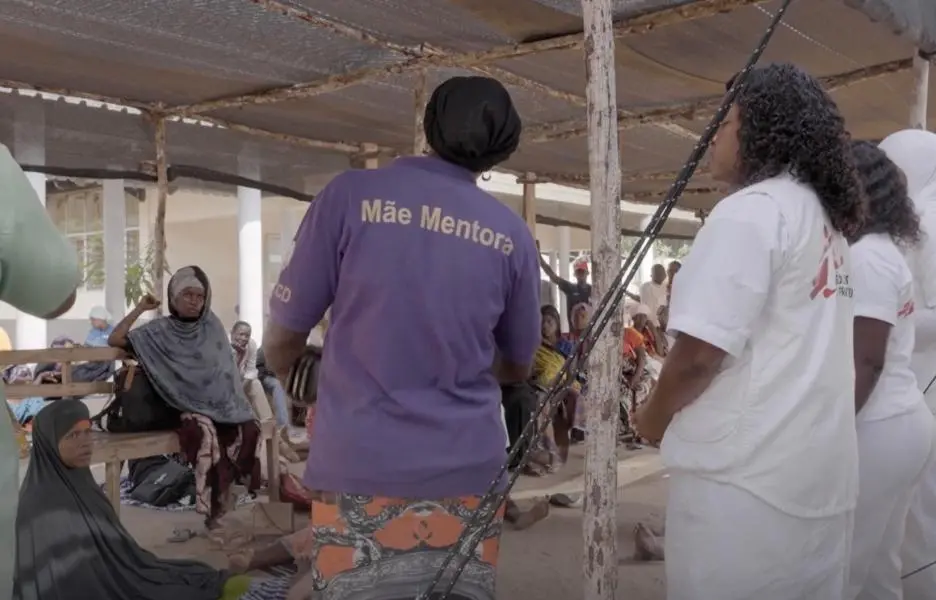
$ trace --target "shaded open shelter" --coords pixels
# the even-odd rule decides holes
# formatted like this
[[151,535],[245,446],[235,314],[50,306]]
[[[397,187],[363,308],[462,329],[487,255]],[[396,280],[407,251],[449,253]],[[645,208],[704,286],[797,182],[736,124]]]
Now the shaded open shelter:
[[[138,168],[141,161],[155,161],[157,124],[166,119],[167,160],[236,171],[236,158],[245,152],[258,156],[263,180],[294,187],[308,174],[332,172],[356,158],[414,152],[425,93],[447,76],[469,73],[484,73],[507,83],[525,122],[524,144],[504,167],[516,173],[536,173],[537,180],[587,186],[581,10],[578,0],[245,0],[171,0],[124,3],[111,0],[8,0],[0,17],[0,85],[20,89],[38,89],[112,102],[138,110],[133,124],[118,110],[90,117],[64,106],[47,110],[48,164]],[[614,4],[623,198],[650,203],[658,202],[719,101],[725,81],[743,64],[777,4],[776,0],[619,0]],[[910,109],[914,53],[936,49],[936,6],[921,0],[812,0],[795,3],[767,51],[764,60],[796,62],[824,80],[840,104],[856,137],[874,139],[906,125]],[[690,209],[709,209],[718,198],[717,186],[702,172],[695,177],[679,204]],[[172,121],[185,115],[217,126],[212,131]]]

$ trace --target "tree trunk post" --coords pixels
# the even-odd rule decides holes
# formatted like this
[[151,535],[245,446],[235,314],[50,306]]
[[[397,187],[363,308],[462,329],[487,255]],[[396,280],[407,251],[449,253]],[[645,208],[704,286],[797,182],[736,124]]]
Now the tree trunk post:
[[351,157],[351,167],[355,169],[375,169],[379,167],[379,148],[377,144],[369,143],[364,143],[360,145],[361,149],[359,153]]
[[[157,192],[157,206],[153,237],[154,251],[154,293],[158,299],[163,299],[165,295],[164,276],[166,269],[166,251],[167,247],[165,233],[166,206],[169,193],[168,168],[166,145],[167,141],[166,122],[164,115],[159,115],[155,120],[155,140],[156,162]],[[165,307],[165,301],[159,307],[158,311],[161,315]]]
[[521,183],[523,187],[522,200],[522,215],[535,239],[536,237],[536,187],[537,179],[536,174],[528,172],[518,179],[518,183]]
[[[618,568],[616,540],[617,466],[616,446],[619,418],[619,383],[621,370],[622,314],[618,309],[603,334],[595,344],[588,362],[589,381],[586,402],[586,460],[583,517],[584,562],[583,566],[584,600],[615,600]],[[593,306],[608,292],[621,265],[619,220],[620,212],[620,169],[617,122],[616,83],[611,0],[581,0],[584,21],[588,144],[591,203],[591,234],[593,286],[592,297]]]
[[909,124],[911,128],[927,130],[928,93],[929,83],[930,61],[929,57],[918,51],[914,56],[913,61],[913,76],[914,88],[912,94],[912,100],[910,122]]
[[424,128],[424,122],[425,108],[428,100],[427,77],[427,71],[423,70],[417,75],[414,93],[414,155],[421,156],[427,153],[428,149]]

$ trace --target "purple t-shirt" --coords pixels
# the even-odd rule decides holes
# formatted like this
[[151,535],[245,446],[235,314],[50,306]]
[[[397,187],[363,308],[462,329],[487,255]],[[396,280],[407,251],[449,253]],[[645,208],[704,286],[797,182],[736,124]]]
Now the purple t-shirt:
[[331,313],[319,376],[318,403],[304,481],[311,489],[367,495],[432,499],[484,493],[504,461],[506,440],[501,418],[501,392],[492,370],[496,350],[509,362],[530,365],[540,340],[540,277],[537,250],[529,228],[516,213],[477,186],[473,173],[434,157],[406,157],[380,169],[348,171],[334,178],[312,203],[297,234],[294,249],[270,301],[270,317],[277,325],[304,334],[319,322],[330,305]]

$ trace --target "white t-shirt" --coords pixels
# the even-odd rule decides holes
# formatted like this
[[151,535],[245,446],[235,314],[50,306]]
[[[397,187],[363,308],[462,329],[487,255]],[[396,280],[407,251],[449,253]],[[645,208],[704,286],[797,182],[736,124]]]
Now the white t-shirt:
[[650,310],[649,319],[655,325],[659,325],[659,320],[658,316],[660,308],[667,305],[667,287],[665,283],[659,284],[652,281],[644,282],[640,287],[639,294],[641,303],[647,306]]
[[888,235],[877,233],[864,236],[851,247],[851,267],[855,301],[854,310],[855,317],[864,317],[888,323],[892,326],[888,339],[883,369],[869,399],[857,416],[860,421],[880,420],[911,412],[922,402],[922,395],[911,367],[911,360],[915,342],[914,325],[912,317],[914,311],[913,282],[910,270],[901,252]]
[[749,186],[721,201],[703,225],[674,283],[668,328],[709,343],[727,352],[721,371],[698,399],[675,416],[662,441],[662,458],[672,472],[684,471],[742,488],[788,515],[805,518],[835,515],[854,509],[857,493],[857,442],[854,409],[853,292],[850,288],[848,246],[844,238],[833,230],[815,192],[786,174]]
[[936,383],[930,385],[936,378],[936,276],[933,272],[936,267],[936,207],[930,201],[922,206],[917,202],[924,237],[920,244],[906,256],[908,265],[913,276],[914,286],[914,301],[915,347],[911,365],[915,375],[919,389],[924,390],[930,387],[925,399],[931,411],[936,415]]

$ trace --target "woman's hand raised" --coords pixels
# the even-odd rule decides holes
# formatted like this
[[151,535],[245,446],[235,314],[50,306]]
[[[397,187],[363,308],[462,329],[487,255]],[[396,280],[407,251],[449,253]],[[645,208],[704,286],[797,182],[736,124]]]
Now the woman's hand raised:
[[153,295],[148,293],[141,298],[137,305],[138,308],[144,311],[148,311],[157,309],[160,305],[160,301]]

